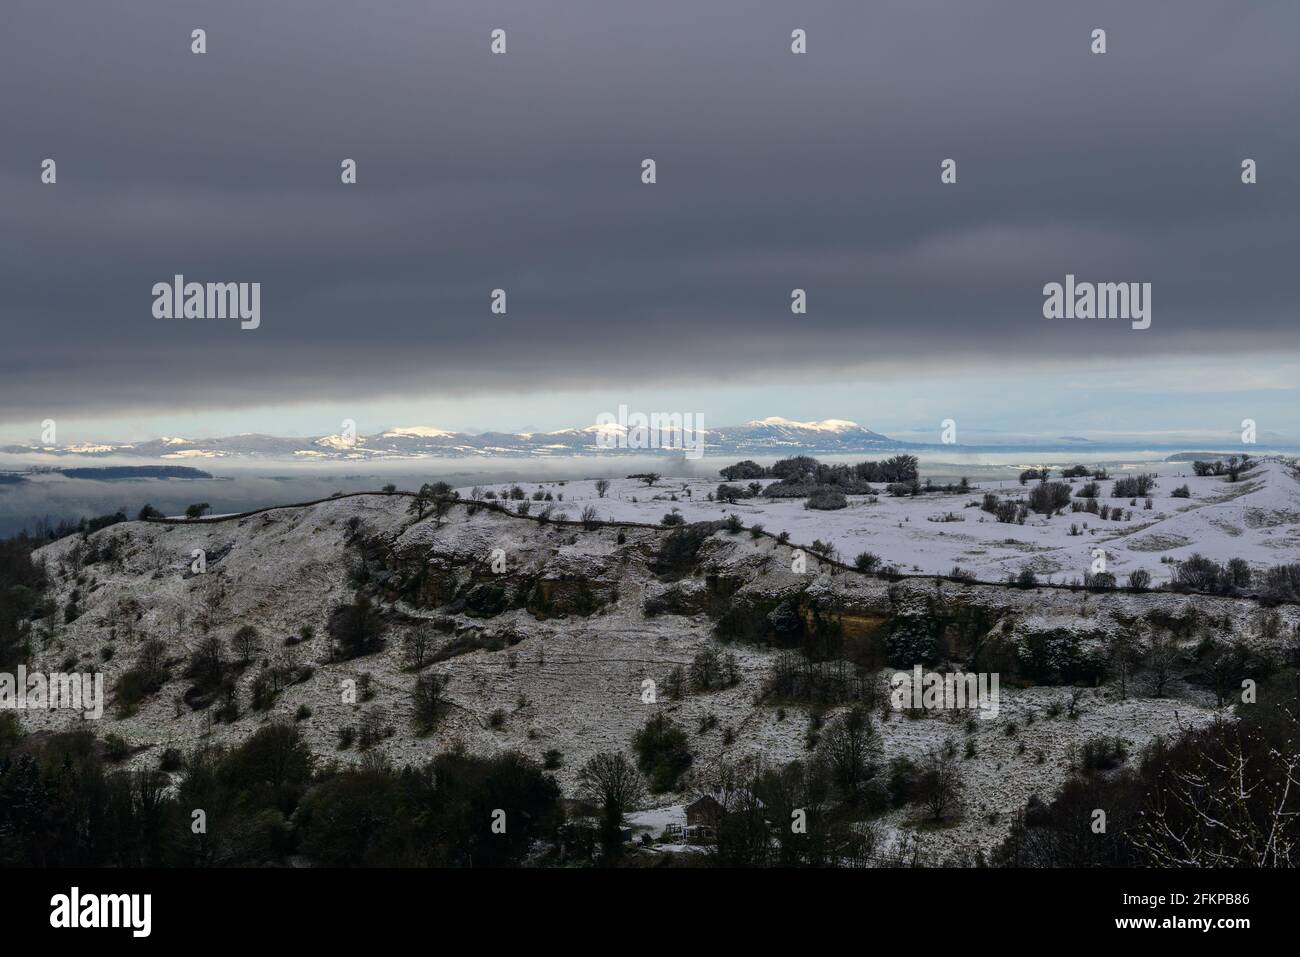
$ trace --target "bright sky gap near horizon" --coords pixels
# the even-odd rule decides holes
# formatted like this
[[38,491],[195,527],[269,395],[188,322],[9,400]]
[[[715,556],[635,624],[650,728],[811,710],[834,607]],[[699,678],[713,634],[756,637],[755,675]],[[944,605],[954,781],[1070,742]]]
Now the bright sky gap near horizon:
[[[77,30],[50,4],[16,0],[3,12],[4,34],[27,39],[0,58],[0,111],[6,118],[0,196],[10,226],[0,243],[6,349],[0,357],[0,441],[30,442],[50,416],[66,442],[233,434],[326,435],[351,418],[363,434],[411,424],[474,432],[578,428],[620,405],[702,413],[707,428],[767,417],[849,419],[887,435],[922,442],[952,416],[962,445],[995,436],[1176,436],[1222,446],[1251,417],[1263,442],[1300,443],[1300,344],[1292,266],[1298,221],[1296,5],[1098,2],[1081,11],[1026,2],[971,4],[937,17],[922,4],[663,3],[644,9],[512,2],[434,10],[410,0],[362,10],[343,3],[256,5],[133,3],[128,11],[76,4]],[[153,319],[148,287],[178,271],[200,279],[262,282],[265,319],[258,330]],[[1155,321],[1142,333],[1108,321],[1045,321],[1040,289],[1069,272],[1086,279],[1152,282]],[[481,37],[500,24],[511,30],[510,55],[491,58]],[[1104,24],[1113,40],[1104,58],[1088,53],[1087,32]],[[938,163],[951,155],[961,163],[958,184],[941,186]],[[211,52],[194,58],[185,39],[201,21]],[[645,188],[637,172],[642,156],[658,159],[659,183]],[[788,55],[790,26],[808,30],[810,53]],[[1238,166],[1246,155],[1260,162],[1259,184],[1242,186]],[[59,159],[58,186],[38,182],[40,157]],[[489,315],[488,293],[509,288],[509,315]],[[358,185],[339,185],[338,161],[357,157]],[[790,288],[808,289],[809,315],[790,315]],[[52,78],[39,98],[28,95],[32,75]]]

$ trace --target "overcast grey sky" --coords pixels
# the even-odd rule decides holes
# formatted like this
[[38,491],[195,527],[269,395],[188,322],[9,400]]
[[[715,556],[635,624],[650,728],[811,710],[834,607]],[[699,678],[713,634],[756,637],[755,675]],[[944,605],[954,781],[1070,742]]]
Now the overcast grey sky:
[[[453,428],[557,427],[587,422],[619,400],[706,411],[714,424],[770,415],[857,418],[874,428],[926,421],[950,406],[998,430],[1217,427],[1224,377],[1240,376],[1245,411],[1295,433],[1295,370],[1300,359],[1296,265],[1300,220],[1300,5],[1293,2],[925,2],[770,2],[763,0],[432,2],[6,0],[0,8],[0,433],[30,438],[47,415],[126,438],[180,423],[199,431],[328,432],[350,411],[363,429],[421,420]],[[1043,319],[1041,287],[1070,272],[1086,280],[1152,282],[1153,326],[1138,333],[1123,321]],[[177,273],[196,280],[261,282],[262,325],[153,319],[150,288]],[[808,289],[809,315],[790,315],[791,288]],[[492,288],[508,290],[508,316],[488,313]],[[1242,158],[1258,160],[1259,185],[1240,184]],[[342,158],[358,160],[358,185],[339,183]],[[508,54],[490,55],[489,31],[507,30]],[[790,30],[808,31],[808,55],[790,54]],[[957,159],[958,184],[940,184],[939,163]],[[43,158],[58,161],[58,185],[40,184]],[[658,184],[640,183],[642,158],[658,161]],[[1092,55],[1088,34],[1106,28],[1108,53]],[[190,30],[206,29],[208,53],[190,53]]]

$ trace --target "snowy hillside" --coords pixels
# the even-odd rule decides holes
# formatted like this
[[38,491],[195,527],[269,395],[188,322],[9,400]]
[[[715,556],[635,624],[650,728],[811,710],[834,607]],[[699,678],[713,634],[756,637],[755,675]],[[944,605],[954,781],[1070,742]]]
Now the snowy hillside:
[[[652,487],[637,479],[613,480],[604,498],[599,497],[594,480],[521,486],[530,498],[539,489],[553,494],[548,504],[576,519],[585,506],[594,506],[600,519],[656,523],[676,509],[689,522],[721,519],[734,512],[747,525],[761,524],[768,533],[789,532],[791,541],[805,546],[817,540],[833,544],[845,563],[865,551],[906,572],[947,575],[957,566],[984,581],[1001,581],[1029,566],[1041,580],[1064,583],[1081,580],[1093,565],[1095,548],[1105,550],[1106,569],[1122,582],[1133,570],[1146,569],[1156,586],[1171,579],[1175,563],[1198,553],[1222,563],[1239,556],[1257,570],[1300,560],[1300,482],[1295,471],[1282,461],[1266,460],[1233,484],[1223,477],[1162,476],[1151,494],[1151,509],[1145,508],[1145,498],[1111,498],[1112,479],[1101,481],[1099,503],[1122,510],[1122,520],[1102,520],[1095,514],[1065,511],[1049,518],[1032,513],[1024,525],[1000,522],[978,506],[987,491],[1007,500],[1023,499],[1031,488],[1012,481],[979,483],[968,493],[903,497],[850,495],[847,508],[834,511],[808,510],[801,498],[769,499],[758,496],[727,504],[707,499],[721,481],[661,478]],[[500,496],[509,495],[510,484],[483,487]],[[1076,494],[1089,478],[1068,480]],[[1190,498],[1174,497],[1171,493],[1186,484]]]
[[[893,583],[810,561],[799,569],[792,547],[742,533],[714,532],[678,575],[655,571],[669,533],[658,529],[558,526],[459,504],[442,521],[409,513],[410,497],[375,493],[229,520],[173,524],[129,522],[49,545],[36,553],[53,579],[55,605],[75,611],[36,623],[33,668],[101,671],[115,693],[95,732],[124,739],[129,767],[156,767],[162,749],[237,742],[272,720],[295,721],[320,757],[349,763],[380,753],[399,765],[421,761],[457,743],[484,755],[512,749],[551,763],[566,794],[575,792],[577,768],[599,751],[624,751],[650,715],[663,712],[688,731],[694,764],[675,790],[646,799],[646,809],[680,804],[708,787],[719,768],[749,756],[780,764],[808,756],[810,727],[824,707],[769,699],[769,680],[781,652],[767,641],[720,640],[726,622],[763,622],[784,602],[799,630],[829,614],[877,663],[892,621],[928,614],[940,627],[949,657],[1004,674],[997,720],[972,722],[954,711],[909,717],[886,710],[880,719],[885,756],[921,756],[958,739],[982,759],[966,762],[965,814],[952,826],[928,838],[934,848],[990,849],[1031,794],[1049,795],[1068,775],[1079,742],[1096,735],[1120,735],[1134,747],[1219,714],[1197,658],[1208,634],[1264,658],[1282,655],[1298,624],[1294,606],[1269,611],[1252,601],[1159,593],[1106,595],[913,580]],[[1063,519],[1016,528],[1034,547],[1005,545],[1010,530],[957,501],[882,500],[833,513],[809,513],[797,501],[739,507],[747,520],[790,528],[796,539],[834,536],[845,552],[868,547],[895,561],[898,550],[943,569],[985,547],[990,575],[1030,554],[1066,566],[1082,548],[1059,536]],[[1196,536],[1215,530],[1235,545],[1253,542],[1259,559],[1285,557],[1294,519],[1295,479],[1270,465],[1225,496],[1223,485],[1201,482],[1183,511],[1163,496],[1147,529],[1122,529],[1132,557],[1153,534]],[[1166,633],[1186,659],[1159,695],[1122,694],[1113,683],[1081,688],[1034,683],[1017,662],[1026,643],[1065,635],[1080,654],[1102,662],[1120,635],[1145,643]],[[595,503],[603,517],[647,520],[675,506],[691,518],[718,518],[728,507],[701,501],[708,488],[664,481],[649,489],[624,480],[600,500],[591,482],[547,486],[558,513]],[[251,661],[227,664],[228,704],[197,694],[185,665],[210,635],[224,643],[251,624],[261,643]],[[382,628],[379,648],[341,660],[331,639],[332,614],[365,593]],[[736,683],[673,699],[663,690],[674,667],[688,668],[706,648],[735,655]],[[433,669],[447,676],[447,712],[434,732],[422,735],[413,724],[412,689],[419,673]],[[127,706],[118,682],[139,663],[148,638],[163,642],[167,678],[159,688]],[[79,725],[67,711],[30,711],[21,716],[27,732]],[[964,511],[966,539],[923,517],[945,507]],[[430,639],[425,663],[412,667],[406,641],[419,633]],[[254,686],[271,674],[283,686],[256,707]],[[899,834],[908,828],[905,808],[882,819]],[[206,554],[206,572],[191,571],[196,548]],[[659,684],[658,698],[645,699],[645,681]]]

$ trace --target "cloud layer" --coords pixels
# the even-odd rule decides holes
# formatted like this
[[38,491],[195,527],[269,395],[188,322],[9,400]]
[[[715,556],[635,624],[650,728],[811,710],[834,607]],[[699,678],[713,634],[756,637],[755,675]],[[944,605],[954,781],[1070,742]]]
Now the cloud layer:
[[[382,397],[683,382],[854,369],[867,375],[946,365],[1013,376],[1018,363],[1071,355],[1132,359],[1300,351],[1294,264],[1300,207],[1296,4],[1164,2],[1073,5],[1030,2],[875,3],[660,0],[654,4],[349,2],[60,4],[10,0],[3,13],[0,273],[0,405],[6,418]],[[236,323],[154,320],[149,289],[178,272],[193,280],[262,282],[262,328],[242,333]],[[1153,328],[1138,333],[1123,322],[1043,320],[1041,286],[1070,272],[1085,280],[1153,283]],[[791,288],[808,289],[809,315],[790,315]],[[1240,185],[1242,158],[1259,161],[1259,185]],[[489,54],[489,30],[507,29],[508,54]],[[507,289],[509,314],[490,315],[489,292]],[[958,160],[958,185],[940,185],[939,162]],[[808,30],[808,55],[789,53],[792,28]],[[358,185],[339,184],[343,158],[358,160]],[[56,158],[58,185],[40,184],[39,162]],[[1092,28],[1107,29],[1109,53],[1089,53]],[[657,159],[658,184],[640,184],[642,158]],[[194,27],[207,30],[208,54],[189,52]]]

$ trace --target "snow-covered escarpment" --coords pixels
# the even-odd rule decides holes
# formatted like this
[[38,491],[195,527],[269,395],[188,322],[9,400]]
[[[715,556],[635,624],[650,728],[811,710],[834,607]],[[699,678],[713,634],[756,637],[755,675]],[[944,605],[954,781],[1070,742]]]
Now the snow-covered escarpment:
[[[481,754],[514,749],[552,764],[563,789],[572,794],[581,763],[599,751],[624,750],[651,714],[664,712],[688,732],[694,762],[677,790],[651,799],[651,806],[678,804],[708,787],[718,766],[753,755],[775,764],[808,757],[810,719],[838,709],[773,695],[770,680],[779,657],[802,648],[829,649],[867,680],[902,667],[897,636],[920,627],[932,642],[930,662],[1001,675],[998,716],[969,723],[967,713],[948,711],[906,716],[877,702],[886,757],[922,754],[951,742],[973,741],[961,821],[928,838],[940,845],[987,849],[1001,837],[1008,817],[1034,793],[1049,794],[1065,779],[1077,744],[1095,735],[1121,735],[1136,749],[1158,735],[1211,719],[1236,673],[1216,673],[1212,649],[1234,649],[1240,669],[1262,668],[1290,652],[1300,618],[1295,607],[1265,608],[1250,600],[1168,593],[1119,594],[916,579],[894,581],[839,569],[794,546],[831,528],[801,525],[797,502],[765,506],[769,531],[789,517],[793,543],[717,528],[676,530],[602,524],[558,524],[475,506],[466,495],[442,517],[412,515],[407,495],[360,495],[221,521],[125,523],[41,548],[58,613],[33,623],[33,669],[101,672],[115,693],[94,731],[126,739],[129,766],[157,766],[161,749],[237,742],[272,720],[296,721],[318,756],[347,763],[381,753],[397,764],[421,761],[456,743]],[[1277,542],[1286,537],[1290,477],[1266,471],[1219,501],[1198,487],[1194,513],[1160,512],[1165,529],[1129,530],[1129,544],[1189,526],[1270,530]],[[550,486],[554,510],[574,519],[591,503],[601,519],[651,519],[641,500],[681,486],[667,481],[635,493],[629,481],[600,495],[589,482]],[[672,697],[665,687],[674,668],[688,669],[705,648],[734,656],[735,682]],[[418,676],[433,670],[447,677],[445,714],[432,732],[417,730],[411,693]],[[215,635],[224,649],[225,691],[198,692],[186,668],[201,643]],[[139,666],[147,648],[160,649],[164,676],[156,687],[125,701],[122,677]],[[888,558],[870,507],[861,507],[861,524],[845,527],[843,552],[860,539]],[[81,721],[68,712],[22,712],[24,731],[66,729]],[[673,503],[688,518],[720,519],[722,506],[693,497]],[[373,638],[352,658],[339,644],[358,614]],[[257,629],[256,646],[242,662],[233,640],[245,625]],[[908,828],[905,808],[884,815],[892,829]],[[819,524],[845,513],[809,514]]]

